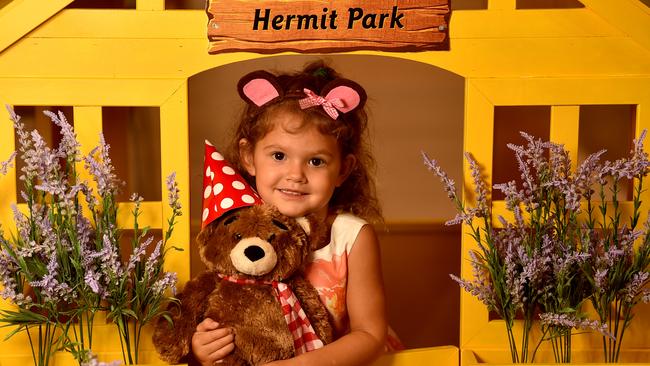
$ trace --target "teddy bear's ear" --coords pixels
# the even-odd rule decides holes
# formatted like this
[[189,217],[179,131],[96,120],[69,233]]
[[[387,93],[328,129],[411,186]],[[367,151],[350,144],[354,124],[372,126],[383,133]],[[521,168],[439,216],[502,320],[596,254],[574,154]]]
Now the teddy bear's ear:
[[301,226],[307,235],[309,236],[311,232],[311,225],[309,221],[306,217],[298,217],[300,218],[296,218],[297,223]]
[[313,251],[320,249],[327,245],[329,242],[329,226],[324,223],[320,221],[313,215],[306,215],[308,216],[297,218],[296,220],[306,233],[309,237],[310,248],[312,252]]

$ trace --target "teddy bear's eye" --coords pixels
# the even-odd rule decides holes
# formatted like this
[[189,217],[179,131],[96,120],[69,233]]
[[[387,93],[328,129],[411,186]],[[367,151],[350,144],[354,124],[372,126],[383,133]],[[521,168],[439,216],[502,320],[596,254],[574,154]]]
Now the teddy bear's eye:
[[236,233],[234,234],[233,235],[233,239],[236,241],[238,241],[242,239],[242,238],[241,234],[237,233]]
[[275,234],[274,233],[270,235],[267,240],[268,242],[272,242],[275,238]]
[[272,220],[272,223],[279,228],[284,231],[288,231],[289,230],[287,226],[281,222],[277,220],[273,219],[275,220]]

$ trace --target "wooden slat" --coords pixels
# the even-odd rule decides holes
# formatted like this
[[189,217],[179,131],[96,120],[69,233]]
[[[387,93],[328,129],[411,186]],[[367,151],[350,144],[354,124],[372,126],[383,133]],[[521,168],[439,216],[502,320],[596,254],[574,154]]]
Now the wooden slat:
[[579,106],[551,106],[550,140],[556,143],[563,144],[565,149],[569,152],[569,156],[571,160],[571,168],[575,171],[577,165],[578,155],[579,115],[580,111]]
[[[0,100],[18,105],[65,105],[88,106],[158,106],[164,102],[183,80],[179,79],[94,79],[90,78],[82,79],[40,78],[0,78]],[[0,126],[7,127],[3,122]],[[95,93],[99,89],[102,93]]]
[[45,1],[39,0],[14,0],[0,9],[0,53],[16,41],[35,28],[72,2],[72,0],[49,0]]
[[600,17],[614,26],[618,28],[647,50],[650,51],[650,11],[647,6],[647,2],[644,6],[641,1],[635,0],[604,1],[600,0],[580,0],[583,4]]

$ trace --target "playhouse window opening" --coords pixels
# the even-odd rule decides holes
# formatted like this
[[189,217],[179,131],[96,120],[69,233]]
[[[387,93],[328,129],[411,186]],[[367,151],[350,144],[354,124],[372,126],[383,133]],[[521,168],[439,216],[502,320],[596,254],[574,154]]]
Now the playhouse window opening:
[[[506,146],[510,143],[523,146],[528,142],[521,136],[520,131],[547,142],[550,138],[550,126],[551,110],[550,106],[496,106],[494,110],[494,125],[492,175],[492,184],[505,183],[514,180],[518,187],[522,187],[521,175],[514,152]],[[504,200],[505,196],[500,190],[492,190],[492,200]]]
[[136,0],[75,0],[65,8],[86,9],[136,9]]
[[[74,126],[73,121],[73,108],[70,106],[14,106],[14,111],[21,118],[20,122],[24,124],[25,131],[29,132],[35,129],[40,134],[47,146],[53,149],[57,149],[62,139],[60,132],[60,128],[52,122],[50,118],[43,113],[45,111],[50,111],[55,113],[62,112],[69,123]],[[16,181],[17,193],[16,202],[21,203],[27,203],[20,193],[23,187],[23,181],[19,179],[22,174],[22,168],[26,165],[20,158],[20,152],[15,159],[16,175]],[[20,147],[19,140],[17,135],[14,131],[15,150],[18,151]],[[65,161],[60,161],[59,164],[65,167]]]
[[516,0],[516,9],[558,9],[581,8],[585,8],[584,4],[577,0]]
[[[629,158],[635,136],[636,116],[636,105],[581,105],[579,112],[578,153],[578,164],[591,154],[595,153],[603,149],[607,150],[600,158],[601,163],[608,160],[613,162],[622,158]],[[631,180],[622,179],[617,197],[620,200],[632,200],[633,188]],[[648,146],[648,138],[645,138],[644,145]]]
[[[160,109],[156,107],[102,107],[102,129],[106,143],[110,145],[109,153],[118,179],[125,183],[117,197],[118,202],[124,202],[129,200],[131,194],[137,193],[146,201],[160,201],[162,196],[162,188],[160,130]],[[172,172],[164,172],[166,176]]]

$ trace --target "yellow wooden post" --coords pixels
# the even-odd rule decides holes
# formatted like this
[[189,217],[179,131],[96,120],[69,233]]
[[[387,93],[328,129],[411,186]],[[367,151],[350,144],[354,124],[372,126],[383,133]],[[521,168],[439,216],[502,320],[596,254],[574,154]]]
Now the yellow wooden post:
[[[0,175],[0,201],[0,223],[4,231],[14,230],[13,224],[13,216],[9,208],[11,204],[16,202],[16,195],[17,191],[16,182],[16,178],[15,159],[14,162],[14,167],[8,169],[6,175]],[[4,137],[0,146],[0,162],[6,161],[15,149],[14,130],[13,123],[10,119],[8,114],[4,107],[0,111],[0,136]]]
[[[161,139],[161,169],[163,181],[162,186],[163,197],[162,210],[164,220],[171,216],[171,209],[167,203],[166,187],[165,180],[170,173],[175,172],[180,194],[180,201],[184,215],[178,218],[178,222],[174,228],[174,234],[170,242],[175,246],[182,248],[183,252],[169,251],[169,257],[165,260],[166,270],[176,271],[180,284],[188,281],[190,277],[190,232],[189,197],[190,188],[189,181],[189,131],[187,101],[187,84],[185,81],[161,107],[160,123]],[[166,220],[163,224],[163,230],[168,229]]]
[[551,106],[550,140],[556,143],[563,144],[566,150],[569,151],[569,156],[571,160],[571,168],[575,170],[577,165],[578,155],[579,110],[579,106]]

